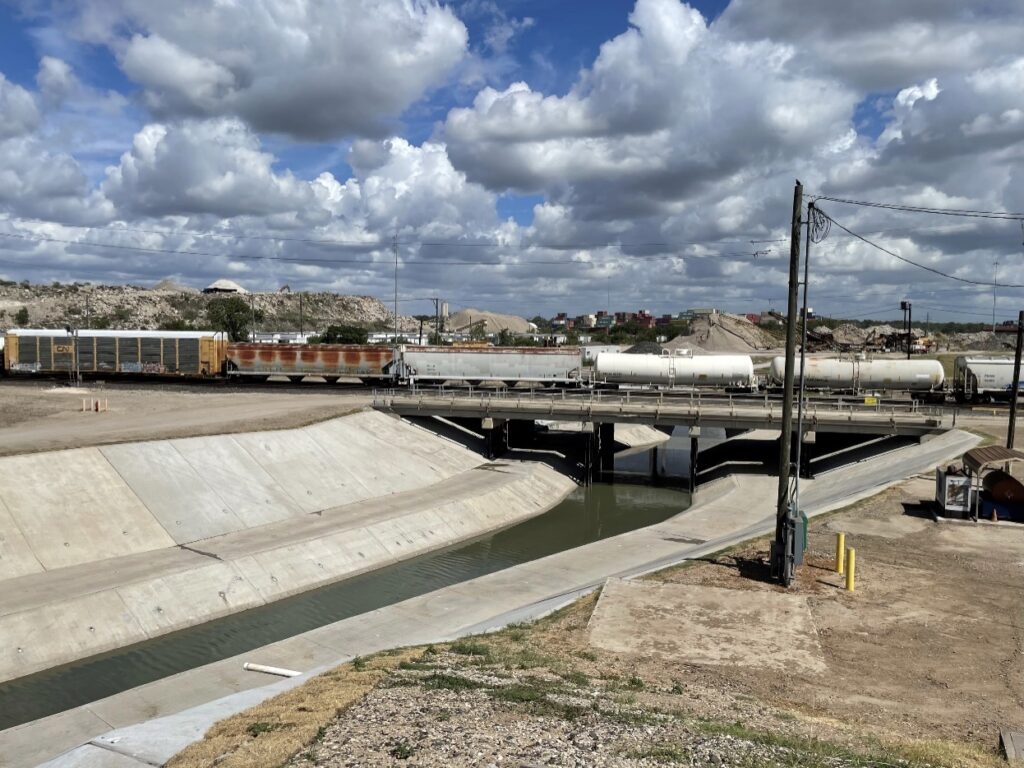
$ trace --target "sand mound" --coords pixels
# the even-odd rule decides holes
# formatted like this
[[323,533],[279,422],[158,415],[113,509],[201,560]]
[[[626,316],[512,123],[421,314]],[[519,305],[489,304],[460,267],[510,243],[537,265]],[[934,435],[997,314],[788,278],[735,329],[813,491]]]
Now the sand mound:
[[776,347],[778,343],[773,337],[744,318],[720,313],[695,319],[691,325],[691,334],[687,336],[679,336],[665,344],[665,348],[671,350],[686,348],[692,349],[694,354],[709,353],[737,353],[744,354]]
[[530,322],[521,317],[488,312],[472,308],[465,308],[450,316],[446,324],[447,329],[457,331],[468,331],[471,323],[476,326],[483,319],[486,333],[496,333],[504,329],[508,330],[514,333],[527,333],[531,331]]

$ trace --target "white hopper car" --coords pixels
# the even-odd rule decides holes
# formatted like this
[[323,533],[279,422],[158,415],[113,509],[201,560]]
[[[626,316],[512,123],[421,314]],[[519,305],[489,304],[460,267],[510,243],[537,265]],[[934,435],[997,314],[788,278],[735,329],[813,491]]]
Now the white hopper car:
[[428,347],[404,346],[399,348],[398,378],[411,383],[423,382],[465,381],[474,385],[484,382],[502,382],[511,385],[517,382],[527,382],[552,386],[556,384],[579,385],[582,373],[582,353],[578,347],[555,348],[529,348],[501,347],[481,349],[450,347]]
[[[975,401],[986,399],[1000,400],[1009,399],[1012,386],[1014,360],[1010,358],[984,358],[960,356],[955,359],[952,387],[954,396],[958,402]],[[1022,392],[1024,387],[1019,387]]]
[[749,356],[737,355],[710,355],[694,357],[682,354],[636,354],[604,352],[597,355],[594,367],[595,383],[628,384],[671,387],[676,386],[711,386],[749,390],[757,387],[752,360]]
[[[805,387],[809,389],[847,391],[876,390],[895,390],[917,392],[941,393],[944,381],[944,368],[938,360],[868,360],[825,358],[807,358]],[[785,358],[780,356],[772,359],[769,376],[773,384],[783,384],[785,371]]]

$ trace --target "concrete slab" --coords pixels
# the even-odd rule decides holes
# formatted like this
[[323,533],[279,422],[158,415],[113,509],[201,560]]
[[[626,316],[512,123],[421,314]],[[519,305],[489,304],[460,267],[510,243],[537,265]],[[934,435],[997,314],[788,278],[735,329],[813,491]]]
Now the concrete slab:
[[6,579],[42,571],[43,567],[32,552],[25,538],[22,534],[6,505],[0,499],[0,580]]
[[145,633],[119,596],[112,591],[78,598],[73,610],[62,604],[53,604],[0,617],[0,637],[5,639],[0,645],[0,680],[6,680],[30,674],[54,665],[55,660],[81,658],[117,648],[145,638]]
[[65,758],[61,758],[61,764],[69,768],[141,768],[145,763],[107,748],[88,744],[76,750]]
[[83,742],[83,734],[98,735],[110,730],[115,724],[103,719],[85,707],[80,707],[0,732],[3,747],[0,753],[3,757],[5,767],[35,766],[60,754],[80,746]]
[[359,484],[349,469],[336,462],[322,448],[308,429],[289,431],[243,434],[234,438],[277,483],[305,512],[314,512],[341,505],[362,497]]
[[594,646],[617,653],[648,656],[686,663],[716,666],[748,667],[783,671],[800,670],[802,674],[827,672],[827,668],[806,597],[772,592],[722,589],[714,587],[608,579],[589,622],[589,642]]
[[0,458],[0,496],[36,558],[46,570],[171,546],[175,543],[139,500],[98,449],[86,448],[49,453]]
[[116,590],[148,638],[195,624],[198,616],[211,619],[264,604],[264,600],[231,563],[212,562],[208,565],[120,587]]
[[290,518],[303,514],[303,510],[250,455],[229,435],[206,438],[192,438],[172,441],[174,448],[201,475],[246,527],[252,527]]
[[245,526],[207,483],[203,476],[184,459],[170,442],[155,442],[108,446],[99,449],[118,473],[177,544],[189,543],[240,529]]

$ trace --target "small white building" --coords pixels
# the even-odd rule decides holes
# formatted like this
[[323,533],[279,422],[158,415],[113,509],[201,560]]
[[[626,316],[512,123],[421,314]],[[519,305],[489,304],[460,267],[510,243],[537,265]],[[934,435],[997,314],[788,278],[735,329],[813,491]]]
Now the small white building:
[[226,279],[218,279],[202,290],[204,294],[215,294],[219,293],[228,294],[246,294],[249,292],[236,282]]

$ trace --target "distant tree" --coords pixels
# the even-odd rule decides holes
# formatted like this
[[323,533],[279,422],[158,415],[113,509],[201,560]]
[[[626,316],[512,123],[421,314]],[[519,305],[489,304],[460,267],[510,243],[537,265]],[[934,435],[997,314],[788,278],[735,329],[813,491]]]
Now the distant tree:
[[516,345],[516,339],[510,330],[506,328],[504,328],[499,331],[496,344],[499,346],[508,347]]
[[486,329],[486,321],[482,320],[472,324],[469,334],[472,341],[483,341],[487,338]]
[[253,310],[245,299],[238,296],[211,300],[207,307],[207,315],[210,325],[215,329],[226,332],[230,340],[238,342],[247,340],[254,323],[262,322],[263,312],[259,310]]
[[549,331],[552,327],[550,320],[539,315],[532,317],[530,321],[537,326],[539,331]]
[[23,327],[27,326],[29,323],[29,313],[26,307],[22,307],[16,312],[14,320],[16,325]]
[[339,344],[366,344],[368,337],[368,331],[364,328],[358,326],[344,325],[332,325],[327,327],[323,333],[310,339],[310,343]]
[[158,325],[158,330],[175,331],[186,331],[194,329],[192,324],[186,320],[179,318],[164,318]]

